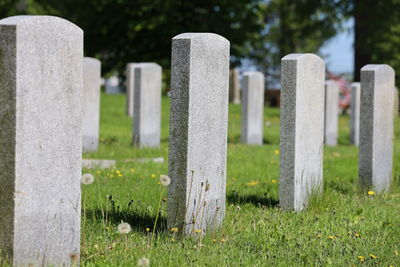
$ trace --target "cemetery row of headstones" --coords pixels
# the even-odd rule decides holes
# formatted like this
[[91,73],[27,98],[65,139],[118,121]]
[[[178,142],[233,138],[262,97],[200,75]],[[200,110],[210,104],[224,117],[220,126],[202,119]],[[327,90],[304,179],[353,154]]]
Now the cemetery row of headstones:
[[[75,25],[60,18],[45,16],[18,16],[0,20],[0,170],[0,205],[2,213],[0,217],[0,246],[3,258],[10,260],[15,266],[42,265],[72,265],[79,261],[80,238],[81,196],[80,184],[81,176],[82,144],[89,150],[97,148],[99,132],[90,130],[98,127],[98,92],[100,72],[100,61],[83,57],[83,31]],[[172,59],[169,167],[170,184],[168,198],[168,226],[178,228],[181,233],[189,235],[198,230],[204,232],[220,227],[225,211],[229,67],[229,41],[219,35],[210,33],[184,33],[172,38]],[[324,140],[330,136],[324,135],[325,107],[325,64],[318,56],[311,54],[291,54],[282,59],[281,155],[280,204],[282,208],[299,211],[305,208],[311,195],[322,192],[322,162]],[[359,174],[362,189],[384,192],[389,189],[392,169],[393,105],[394,70],[386,65],[367,65],[361,71],[359,142],[360,149]],[[133,105],[134,129],[133,142],[139,146],[159,144],[161,67],[152,63],[141,63],[133,66],[133,91],[128,92],[134,100]],[[245,134],[243,141],[256,144],[261,142],[262,115],[263,75],[257,72],[244,74],[243,114],[249,114],[244,121]],[[82,126],[81,112],[84,120],[93,118],[93,125]],[[83,98],[93,99],[96,104],[90,107]],[[81,94],[83,85],[87,91]]]

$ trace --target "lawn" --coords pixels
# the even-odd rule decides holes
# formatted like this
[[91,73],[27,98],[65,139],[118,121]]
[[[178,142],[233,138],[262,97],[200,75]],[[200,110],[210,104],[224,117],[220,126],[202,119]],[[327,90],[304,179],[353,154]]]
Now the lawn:
[[[315,265],[356,266],[360,265],[400,266],[400,192],[399,188],[400,164],[400,138],[395,139],[394,160],[394,181],[391,193],[383,196],[360,194],[358,187],[358,149],[349,144],[349,116],[341,116],[339,145],[335,147],[326,147],[324,151],[324,192],[322,200],[313,202],[307,210],[301,213],[280,210],[278,205],[279,169],[279,108],[265,108],[264,146],[249,146],[240,144],[240,105],[230,105],[229,116],[227,178],[227,205],[226,216],[221,230],[206,235],[178,240],[166,225],[166,203],[167,189],[159,184],[159,176],[168,172],[168,131],[169,101],[165,96],[162,101],[162,137],[160,149],[136,149],[131,146],[132,126],[131,119],[125,115],[125,95],[102,95],[100,143],[98,152],[84,154],[84,158],[117,159],[117,168],[102,170],[82,170],[91,173],[96,177],[92,185],[82,185],[82,209],[81,264],[85,266],[135,266],[141,257],[149,258],[152,266],[274,266]],[[163,157],[164,163],[149,163],[124,162],[128,159]],[[116,230],[121,221],[131,224],[132,231],[124,236]],[[160,214],[154,233],[154,221],[159,210]],[[396,124],[396,136],[400,137],[398,118]]]

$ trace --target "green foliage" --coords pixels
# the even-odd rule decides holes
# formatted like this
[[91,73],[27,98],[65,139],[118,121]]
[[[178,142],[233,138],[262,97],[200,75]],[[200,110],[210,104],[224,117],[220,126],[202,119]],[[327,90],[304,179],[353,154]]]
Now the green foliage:
[[[82,239],[81,256],[82,266],[134,266],[141,257],[149,258],[152,266],[321,266],[328,265],[339,266],[360,265],[363,260],[365,265],[396,266],[400,265],[400,229],[398,225],[400,218],[400,193],[398,185],[400,172],[400,166],[396,159],[394,169],[395,184],[391,193],[384,196],[367,196],[358,192],[357,172],[358,149],[349,144],[349,117],[340,116],[340,131],[339,146],[324,148],[324,192],[321,200],[313,203],[309,209],[301,213],[283,211],[278,208],[279,168],[279,109],[265,108],[265,122],[269,122],[265,129],[264,139],[266,144],[262,146],[247,146],[239,143],[240,129],[240,105],[229,105],[229,116],[227,176],[227,206],[226,217],[221,230],[207,235],[203,238],[187,238],[179,241],[166,226],[166,203],[162,201],[155,237],[150,245],[160,195],[164,198],[167,194],[167,189],[158,184],[160,174],[167,174],[169,99],[162,98],[162,141],[160,149],[138,149],[131,147],[131,119],[124,115],[124,95],[102,95],[101,110],[101,143],[98,152],[83,155],[92,158],[117,159],[117,170],[87,170],[95,175],[95,182],[90,185],[82,185]],[[126,159],[162,156],[165,163],[145,163],[125,162]],[[394,158],[400,158],[400,126],[397,118]],[[130,223],[132,230],[127,236],[117,233],[117,226],[121,221]]]

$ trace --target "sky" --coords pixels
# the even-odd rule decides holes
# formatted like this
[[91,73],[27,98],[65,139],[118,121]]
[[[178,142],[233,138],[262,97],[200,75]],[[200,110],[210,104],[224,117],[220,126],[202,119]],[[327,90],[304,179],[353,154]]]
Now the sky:
[[354,20],[350,19],[349,21],[345,23],[345,30],[337,35],[328,42],[321,50],[321,54],[325,56],[325,60],[326,64],[328,70],[336,74],[348,72],[353,72],[354,59],[354,48],[353,50],[354,37],[353,30]]

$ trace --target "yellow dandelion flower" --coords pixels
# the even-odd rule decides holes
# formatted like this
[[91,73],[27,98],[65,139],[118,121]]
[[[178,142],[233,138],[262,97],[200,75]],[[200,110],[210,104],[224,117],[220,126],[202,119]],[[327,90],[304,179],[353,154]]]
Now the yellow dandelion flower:
[[179,229],[177,227],[173,227],[169,230],[171,230],[171,232],[178,232]]
[[245,185],[252,187],[258,185],[258,181],[252,181],[248,183]]
[[221,243],[225,243],[226,241],[223,237],[221,240]]
[[359,256],[357,257],[360,262],[364,262],[365,261],[365,257],[363,256]]
[[195,233],[201,233],[203,231],[201,229],[197,229],[196,228]]
[[151,175],[152,178],[156,178],[156,175],[154,174]]
[[122,173],[118,170],[116,170],[114,171],[118,174]]
[[330,235],[329,234],[328,239],[332,240],[336,238],[335,236]]
[[171,238],[171,241],[174,242],[176,240],[173,238]]
[[373,191],[369,191],[366,193],[370,196],[375,195],[375,192]]
[[148,233],[150,230],[150,228],[145,228],[145,229]]
[[280,151],[278,149],[273,152],[277,155],[281,154],[280,153]]
[[100,171],[96,171],[96,174],[100,174],[101,172]]
[[135,172],[135,169],[131,168],[130,170],[131,172]]
[[212,239],[213,244],[214,243],[217,242],[217,239]]
[[118,174],[118,177],[122,177],[123,175],[122,174]]
[[355,237],[360,237],[362,236],[358,233],[355,233]]
[[113,178],[115,176],[112,174],[110,174],[110,177]]
[[278,180],[274,179],[272,179],[272,183],[274,184],[278,183]]
[[369,255],[371,258],[372,259],[377,259],[378,257],[377,256],[373,254],[369,254]]

